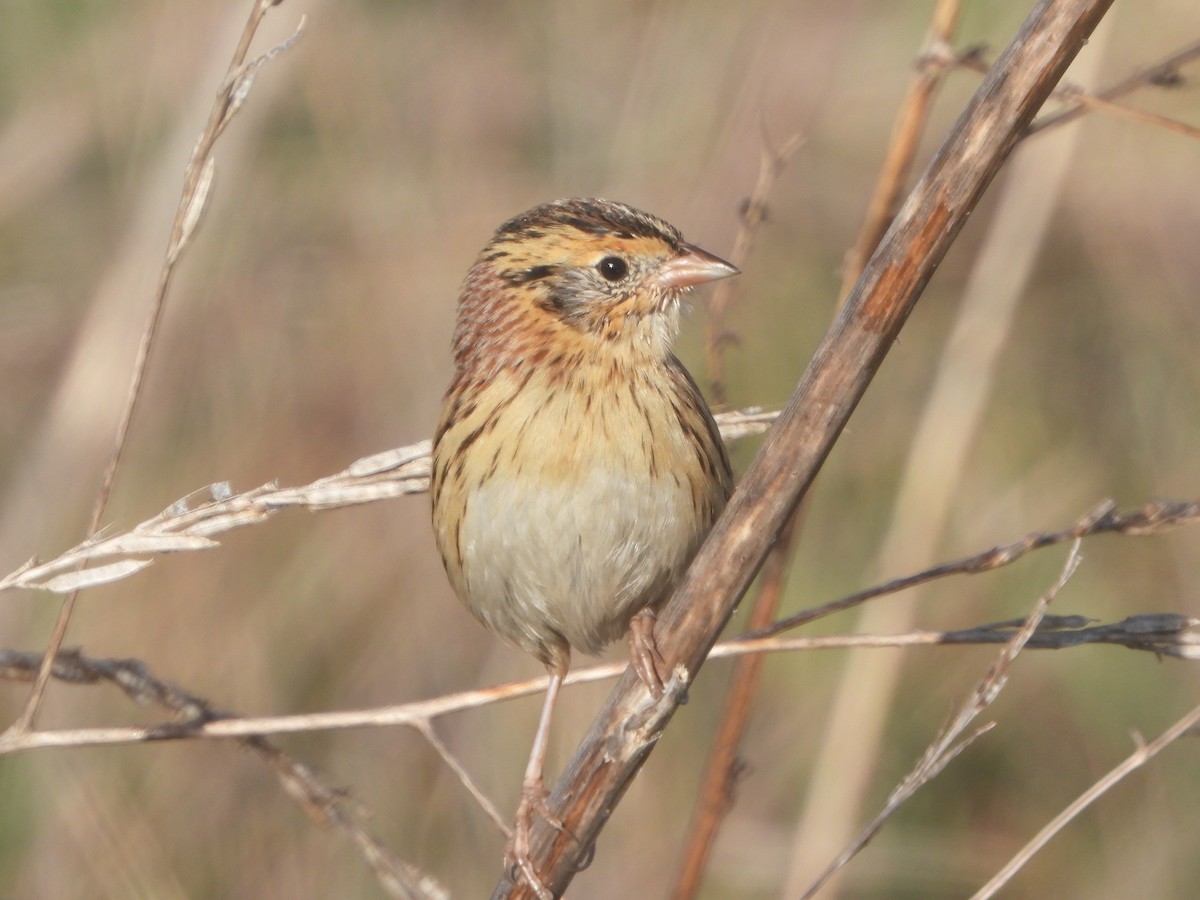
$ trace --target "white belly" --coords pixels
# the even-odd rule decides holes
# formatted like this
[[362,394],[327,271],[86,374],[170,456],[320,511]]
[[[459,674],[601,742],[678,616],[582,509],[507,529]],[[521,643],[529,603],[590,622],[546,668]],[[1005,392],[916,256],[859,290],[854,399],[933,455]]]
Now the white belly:
[[464,518],[461,539],[469,608],[486,624],[522,646],[536,645],[549,628],[575,647],[593,653],[625,632],[630,615],[659,600],[690,558],[697,542],[693,496],[685,478],[651,477],[648,472],[595,468],[575,473],[569,482],[493,477],[472,495]]

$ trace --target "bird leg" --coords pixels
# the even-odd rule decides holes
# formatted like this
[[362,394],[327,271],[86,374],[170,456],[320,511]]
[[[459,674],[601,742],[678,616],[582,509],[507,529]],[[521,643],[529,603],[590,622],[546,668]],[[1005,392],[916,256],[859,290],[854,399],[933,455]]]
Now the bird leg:
[[654,628],[657,618],[656,613],[648,607],[641,610],[630,619],[629,628],[629,640],[631,655],[631,666],[656,700],[664,695],[664,683],[669,677],[668,667],[658,648],[654,635]]
[[523,781],[521,798],[517,812],[512,837],[505,854],[506,865],[513,868],[526,879],[537,895],[544,900],[554,897],[539,878],[530,858],[530,836],[535,813],[539,813],[555,828],[566,833],[565,827],[560,819],[552,813],[548,805],[548,793],[542,776],[547,752],[550,727],[559,691],[566,673],[568,664],[564,662],[549,668],[550,680]]

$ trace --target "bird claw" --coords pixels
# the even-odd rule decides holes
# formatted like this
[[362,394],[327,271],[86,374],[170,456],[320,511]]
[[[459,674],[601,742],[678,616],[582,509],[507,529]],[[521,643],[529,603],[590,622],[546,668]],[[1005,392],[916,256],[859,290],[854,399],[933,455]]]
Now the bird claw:
[[515,881],[519,876],[523,876],[540,900],[553,900],[554,895],[541,880],[533,865],[530,855],[530,837],[535,814],[540,814],[553,828],[570,837],[574,837],[565,826],[561,819],[552,812],[548,803],[549,794],[542,779],[526,781],[522,788],[522,796],[517,812],[512,837],[505,852],[505,864]]
[[631,655],[631,664],[636,673],[656,700],[664,696],[664,684],[671,675],[666,662],[659,650],[654,635],[654,628],[657,617],[653,610],[643,609],[631,618],[629,626],[629,640]]

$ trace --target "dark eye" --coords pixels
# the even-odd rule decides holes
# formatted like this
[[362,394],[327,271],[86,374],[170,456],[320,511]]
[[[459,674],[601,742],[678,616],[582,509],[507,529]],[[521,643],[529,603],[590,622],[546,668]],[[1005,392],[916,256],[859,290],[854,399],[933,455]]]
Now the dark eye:
[[616,256],[608,256],[599,261],[596,267],[600,273],[606,280],[615,282],[620,280],[626,276],[628,272],[628,265],[624,259]]

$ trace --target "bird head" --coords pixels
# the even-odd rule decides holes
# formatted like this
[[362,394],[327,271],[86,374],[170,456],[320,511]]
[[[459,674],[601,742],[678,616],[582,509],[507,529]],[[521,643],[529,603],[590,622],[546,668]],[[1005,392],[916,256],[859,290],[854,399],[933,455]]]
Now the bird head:
[[737,267],[685,241],[678,230],[662,219],[620,203],[596,199],[568,199],[540,205],[508,221],[498,229],[467,276],[460,302],[454,354],[460,366],[490,354],[493,366],[513,357],[523,359],[548,353],[666,359],[677,329],[680,298],[688,288],[739,273]]

